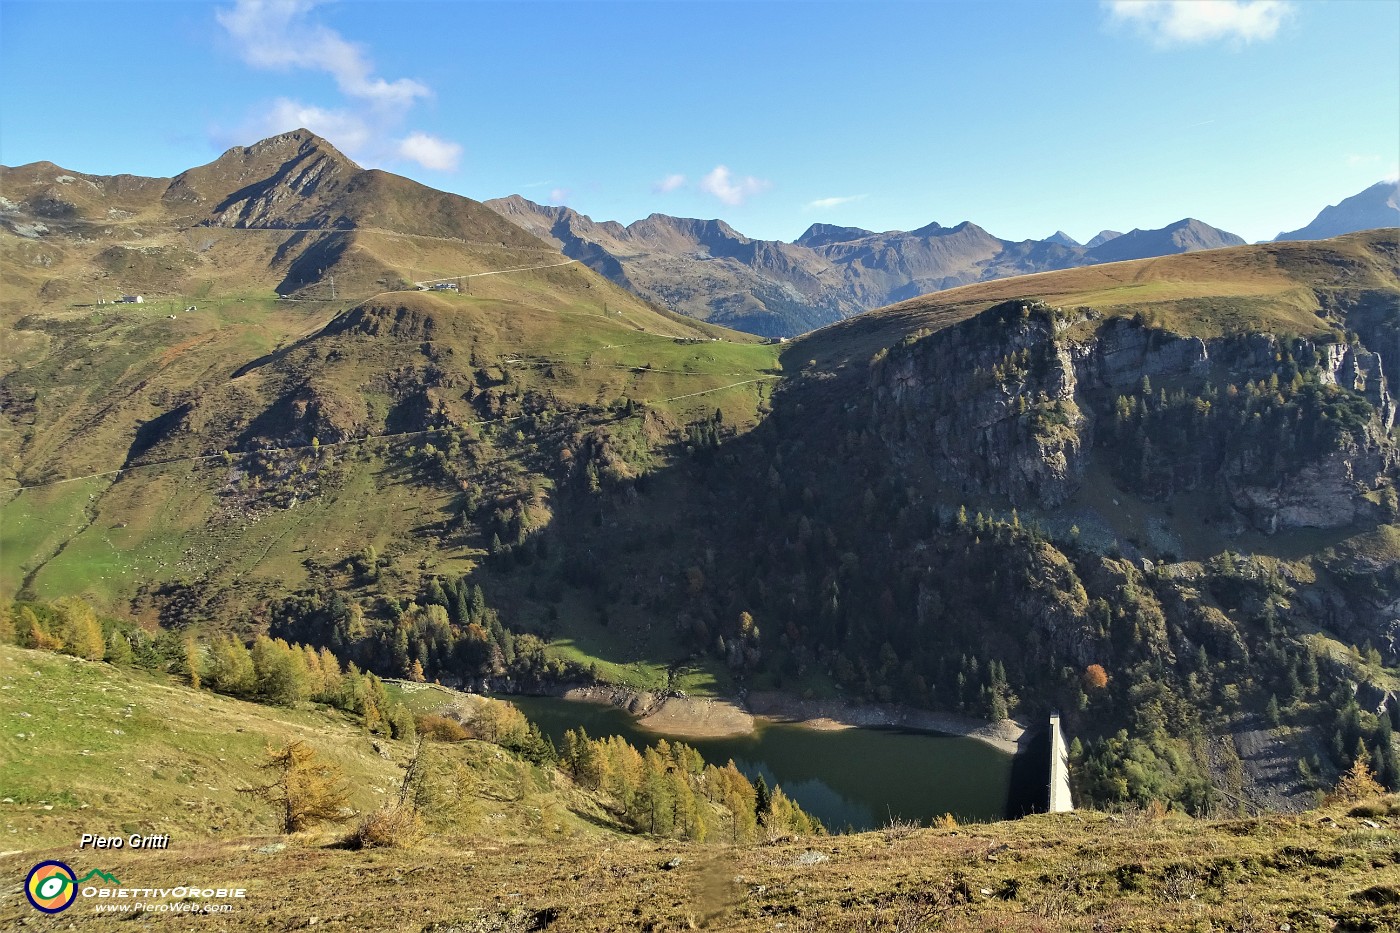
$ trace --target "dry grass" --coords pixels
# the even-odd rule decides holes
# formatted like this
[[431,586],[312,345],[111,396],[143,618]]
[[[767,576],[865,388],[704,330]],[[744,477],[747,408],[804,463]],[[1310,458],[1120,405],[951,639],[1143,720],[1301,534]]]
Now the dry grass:
[[[739,849],[620,836],[503,844],[489,835],[429,836],[410,848],[348,850],[307,839],[279,852],[260,852],[267,839],[179,846],[166,853],[123,853],[110,861],[129,885],[178,878],[226,878],[249,887],[249,900],[240,913],[217,919],[222,928],[295,929],[316,916],[318,927],[335,930],[547,929],[565,931],[668,930],[816,930],[1087,931],[1170,930],[1262,931],[1385,930],[1400,926],[1400,819],[1385,817],[1382,830],[1370,830],[1341,810],[1324,814],[1210,822],[1185,819],[1117,821],[1096,813],[1059,814],[953,830],[923,829],[902,834],[893,848],[883,832],[825,839],[815,851],[808,840]],[[120,921],[75,908],[63,917],[81,927],[115,927]],[[0,876],[15,879],[41,854],[0,860]],[[0,926],[20,919],[28,908],[8,901],[0,910]]]

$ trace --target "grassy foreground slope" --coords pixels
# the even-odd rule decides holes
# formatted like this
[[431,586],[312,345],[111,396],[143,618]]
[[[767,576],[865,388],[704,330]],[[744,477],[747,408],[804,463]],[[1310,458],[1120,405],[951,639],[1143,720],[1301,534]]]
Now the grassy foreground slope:
[[[341,769],[352,792],[346,805],[363,814],[396,796],[411,744],[368,735],[359,723],[329,707],[277,708],[181,686],[165,675],[0,644],[0,815],[6,854],[72,846],[84,831],[118,835],[164,833],[188,843],[274,833],[279,829],[273,807],[240,790],[268,781],[258,767],[266,751],[298,740]],[[547,819],[551,835],[591,832],[612,823],[587,793],[558,788],[547,773],[490,744],[471,741],[434,748],[435,766],[448,775],[459,764],[468,778],[450,783],[429,823],[429,831],[488,832],[499,838],[534,838]],[[460,695],[431,704],[433,709],[473,701]]]
[[[299,737],[342,766],[355,787],[353,806],[369,810],[392,793],[406,745],[380,740],[386,759],[356,727],[318,711],[275,709],[216,696],[100,664],[0,645],[0,812],[6,841],[0,855],[0,926],[37,920],[19,890],[24,874],[38,860],[57,857],[81,871],[101,866],[131,888],[211,881],[246,887],[250,896],[231,913],[199,918],[212,929],[323,927],[344,930],[833,930],[1283,930],[1386,930],[1400,922],[1400,801],[1375,800],[1360,809],[1341,804],[1297,816],[1209,821],[1139,813],[1118,816],[1081,812],[992,824],[932,829],[894,828],[881,832],[748,846],[663,840],[619,832],[590,795],[481,742],[435,747],[434,755],[457,756],[460,793],[441,796],[421,841],[407,849],[349,851],[332,829],[276,838],[270,808],[234,791],[259,779],[251,765],[265,746]],[[169,832],[168,852],[76,851],[80,832]],[[126,929],[121,915],[98,915],[82,900],[60,917],[66,927]],[[175,925],[190,919],[149,914],[146,920]],[[420,691],[414,704],[434,704]]]

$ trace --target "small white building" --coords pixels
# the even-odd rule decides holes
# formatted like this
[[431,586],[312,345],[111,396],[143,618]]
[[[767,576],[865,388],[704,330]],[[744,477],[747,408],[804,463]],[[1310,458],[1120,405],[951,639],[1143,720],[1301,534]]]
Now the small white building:
[[124,295],[117,298],[117,303],[143,303],[144,301],[143,296],[139,295]]

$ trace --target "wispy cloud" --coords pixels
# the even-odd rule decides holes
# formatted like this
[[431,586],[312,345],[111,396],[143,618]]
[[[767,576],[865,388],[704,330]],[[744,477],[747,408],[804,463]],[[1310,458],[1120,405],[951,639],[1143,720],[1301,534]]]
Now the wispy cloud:
[[828,209],[863,199],[866,195],[862,194],[861,195],[834,197],[822,198],[811,201],[806,204],[805,208],[809,210],[823,210]]
[[747,199],[768,189],[772,185],[769,181],[749,176],[735,178],[728,167],[720,164],[699,180],[698,186],[700,190],[715,197],[726,205],[735,206],[742,205]]
[[417,130],[395,140],[394,135],[418,101],[433,96],[429,86],[408,77],[390,79],[380,76],[364,47],[314,19],[312,13],[322,0],[236,0],[233,6],[215,10],[215,19],[233,42],[240,59],[258,70],[319,72],[331,76],[345,101],[341,106],[326,107],[280,97],[244,131],[268,134],[305,126],[358,158],[406,160],[436,171],[455,171],[463,151],[460,145]]
[[563,187],[554,187],[549,194],[548,199],[551,204],[558,205],[566,205],[572,193],[571,189]]
[[346,96],[382,105],[399,107],[410,106],[417,98],[430,96],[430,90],[419,82],[406,78],[390,81],[374,75],[374,68],[361,46],[346,40],[334,30],[310,20],[308,14],[319,4],[317,0],[238,0],[234,7],[215,11],[216,18],[234,40],[244,61],[256,68],[275,70],[306,69],[329,73]]
[[681,174],[669,174],[652,185],[652,189],[654,193],[670,193],[684,186],[687,180],[685,175]]
[[1388,161],[1382,156],[1374,153],[1368,154],[1361,153],[1359,154],[1350,154],[1345,157],[1345,163],[1348,168],[1357,169],[1364,169],[1379,172],[1381,176],[1380,181],[1395,181],[1400,175],[1400,161]]
[[1104,0],[1112,22],[1130,25],[1160,45],[1183,45],[1225,40],[1237,43],[1248,43],[1273,39],[1285,20],[1294,13],[1294,4],[1285,0]]

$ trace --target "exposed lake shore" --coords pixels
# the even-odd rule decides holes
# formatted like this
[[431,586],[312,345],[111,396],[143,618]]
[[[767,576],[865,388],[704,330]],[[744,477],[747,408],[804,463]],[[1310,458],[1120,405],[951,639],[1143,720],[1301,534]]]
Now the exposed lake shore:
[[808,700],[777,692],[752,692],[741,700],[641,691],[619,686],[597,685],[571,688],[559,692],[565,699],[608,704],[628,711],[645,729],[680,738],[715,738],[751,734],[759,721],[788,723],[818,730],[857,728],[901,728],[937,732],[976,739],[1011,755],[1017,752],[1028,737],[1027,725],[1013,720],[994,722],[896,705],[856,704],[839,701]]

